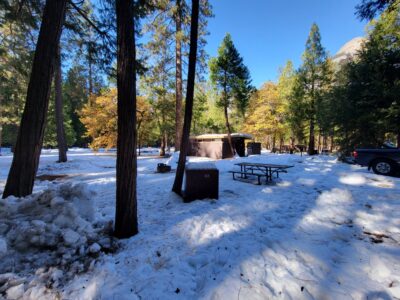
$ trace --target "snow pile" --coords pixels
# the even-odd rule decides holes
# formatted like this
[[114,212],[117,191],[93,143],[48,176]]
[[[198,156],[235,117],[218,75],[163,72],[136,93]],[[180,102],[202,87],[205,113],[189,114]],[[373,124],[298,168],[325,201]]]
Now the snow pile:
[[92,200],[93,195],[84,184],[75,184],[67,183],[24,198],[9,197],[0,203],[0,275],[0,293],[10,299],[43,297],[47,294],[55,296],[54,291],[50,288],[57,288],[76,274],[87,271],[93,266],[95,258],[99,256],[101,251],[109,252],[113,250],[114,242],[108,235],[112,224],[98,223],[93,225],[94,213]]
[[180,152],[178,150],[177,152],[173,152],[171,156],[170,156],[166,162],[167,165],[171,166],[171,168],[175,169],[177,166],[179,160],[179,156]]
[[9,155],[11,155],[11,148],[4,147],[0,147],[0,156]]

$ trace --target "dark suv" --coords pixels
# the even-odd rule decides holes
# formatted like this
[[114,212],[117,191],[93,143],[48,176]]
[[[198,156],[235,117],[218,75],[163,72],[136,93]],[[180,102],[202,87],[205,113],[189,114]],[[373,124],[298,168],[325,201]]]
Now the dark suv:
[[356,149],[353,153],[354,158],[356,163],[362,166],[366,166],[370,169],[373,169],[374,173],[382,175],[394,175],[400,171],[400,149],[393,146],[389,144],[385,144],[380,148],[364,148]]

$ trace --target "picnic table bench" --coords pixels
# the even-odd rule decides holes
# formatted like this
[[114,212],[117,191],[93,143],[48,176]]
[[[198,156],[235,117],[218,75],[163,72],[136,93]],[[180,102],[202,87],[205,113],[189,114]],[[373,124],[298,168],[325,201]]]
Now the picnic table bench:
[[274,173],[278,179],[279,177],[279,173],[287,173],[287,169],[293,167],[292,165],[279,165],[275,164],[253,163],[248,163],[244,162],[240,163],[234,164],[240,166],[240,171],[237,170],[229,171],[232,175],[234,180],[236,180],[235,174],[240,174],[240,178],[245,179],[249,178],[247,176],[252,176],[257,177],[259,186],[261,183],[261,177],[266,177],[266,183],[273,180]]

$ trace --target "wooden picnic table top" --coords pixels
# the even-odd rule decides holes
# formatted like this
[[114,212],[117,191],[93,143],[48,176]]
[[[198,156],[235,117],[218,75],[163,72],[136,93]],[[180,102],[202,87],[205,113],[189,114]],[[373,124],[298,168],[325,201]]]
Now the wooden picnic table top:
[[283,165],[273,164],[257,163],[244,162],[240,163],[236,163],[235,165],[247,167],[257,167],[274,168],[288,168],[295,167],[292,165]]

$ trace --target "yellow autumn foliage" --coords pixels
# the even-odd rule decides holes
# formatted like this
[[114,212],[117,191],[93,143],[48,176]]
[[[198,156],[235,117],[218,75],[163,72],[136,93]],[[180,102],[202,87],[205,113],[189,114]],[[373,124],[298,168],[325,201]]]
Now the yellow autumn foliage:
[[[93,149],[97,150],[100,148],[107,148],[105,149],[115,148],[117,143],[117,88],[111,88],[102,92],[100,96],[92,99],[91,103],[86,104],[82,109],[80,114],[81,116],[80,120],[85,126],[87,131],[86,135],[92,139],[90,146]],[[151,105],[144,99],[146,98],[138,96],[137,99],[137,121],[139,133],[141,128],[145,128],[146,122],[151,122]]]
[[280,95],[278,86],[272,82],[266,82],[252,97],[250,100],[248,112],[243,129],[244,132],[251,133],[257,141],[265,142],[269,139],[274,141],[283,139],[288,130],[286,123],[284,119],[286,114],[287,106],[284,100]]

